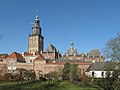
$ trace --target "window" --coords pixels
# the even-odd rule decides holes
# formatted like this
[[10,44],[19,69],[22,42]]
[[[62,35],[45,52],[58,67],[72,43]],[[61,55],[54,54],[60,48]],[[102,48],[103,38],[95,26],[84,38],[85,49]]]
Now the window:
[[11,70],[8,70],[9,73]]
[[3,60],[0,60],[0,62],[3,62]]
[[30,59],[30,62],[32,62],[32,59]]
[[94,71],[92,71],[92,77],[94,77]]
[[111,76],[111,72],[109,71],[106,72],[106,77],[110,77]]
[[104,71],[102,71],[101,76],[104,77]]
[[15,70],[12,71],[15,72]]
[[38,63],[36,66],[38,67]]

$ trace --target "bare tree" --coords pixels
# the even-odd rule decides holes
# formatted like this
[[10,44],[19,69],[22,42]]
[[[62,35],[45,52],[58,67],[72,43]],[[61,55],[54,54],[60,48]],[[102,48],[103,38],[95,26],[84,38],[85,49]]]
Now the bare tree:
[[105,55],[108,60],[112,60],[111,61],[108,66],[107,64],[105,67],[105,68],[107,71],[106,75],[108,76],[105,78],[105,86],[107,89],[112,88],[114,89],[112,90],[119,90],[120,86],[120,77],[119,79],[120,75],[120,32],[119,32],[116,37],[109,40],[106,44],[106,46],[104,50]]
[[107,58],[113,61],[120,61],[120,31],[117,35],[117,37],[110,39],[106,44],[106,46],[104,50],[106,58]]

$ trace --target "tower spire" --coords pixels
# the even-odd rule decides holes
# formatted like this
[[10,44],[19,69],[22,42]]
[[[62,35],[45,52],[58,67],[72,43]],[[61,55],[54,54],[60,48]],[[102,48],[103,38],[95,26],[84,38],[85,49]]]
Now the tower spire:
[[75,47],[74,46],[74,43],[72,39],[71,41],[71,48]]
[[38,10],[36,10],[36,16],[33,27],[32,28],[32,34],[35,35],[41,35],[41,31],[40,22],[38,18]]

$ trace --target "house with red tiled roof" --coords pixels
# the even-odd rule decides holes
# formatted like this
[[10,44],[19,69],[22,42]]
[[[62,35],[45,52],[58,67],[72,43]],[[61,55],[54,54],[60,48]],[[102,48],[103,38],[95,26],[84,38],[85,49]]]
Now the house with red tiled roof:
[[10,55],[6,54],[0,54],[0,63],[6,63],[6,58]]
[[44,60],[46,59],[44,58],[43,55],[40,54],[37,58],[34,59],[34,61],[38,61],[41,60],[39,61]]
[[0,54],[0,59],[5,59],[10,55],[7,54]]
[[33,65],[33,63],[34,59],[39,55],[34,52],[33,54],[32,54],[28,52],[23,52],[25,53],[22,53],[23,58],[25,58],[26,63]]
[[31,65],[27,64],[25,60],[25,58],[23,58],[21,54],[16,52],[13,52],[13,53],[9,55],[6,59],[7,69],[8,67],[8,72],[13,73],[14,73],[17,68],[31,69],[32,69]]
[[22,55],[23,56],[32,56],[34,55],[30,53],[25,51]]
[[8,56],[7,59],[12,59],[10,58],[14,59],[12,58],[17,59],[17,62],[25,63],[25,60],[22,56],[22,55],[16,52],[14,52]]
[[45,73],[45,67],[46,61],[44,57],[40,54],[39,56],[35,58],[33,63],[34,65],[33,66],[36,74],[36,78],[39,79],[40,75],[44,75]]

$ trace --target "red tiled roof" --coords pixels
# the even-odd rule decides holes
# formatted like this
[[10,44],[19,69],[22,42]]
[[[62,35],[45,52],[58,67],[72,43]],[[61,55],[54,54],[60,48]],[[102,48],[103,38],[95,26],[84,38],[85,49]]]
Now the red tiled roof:
[[29,53],[29,52],[24,52],[24,55],[27,56],[31,56],[34,55]]
[[36,50],[35,55],[40,55],[39,52],[38,53]]
[[[27,56],[32,56],[34,55],[28,52],[24,52],[24,55]],[[39,53],[37,52],[35,52],[35,55],[39,55]]]
[[40,54],[37,58],[33,59],[36,60],[45,60],[45,58]]
[[22,56],[22,55],[16,52],[13,52],[12,54],[7,57],[8,58],[16,58],[20,60],[25,60]]
[[5,59],[10,55],[6,54],[2,54],[1,56],[0,54],[0,59]]

